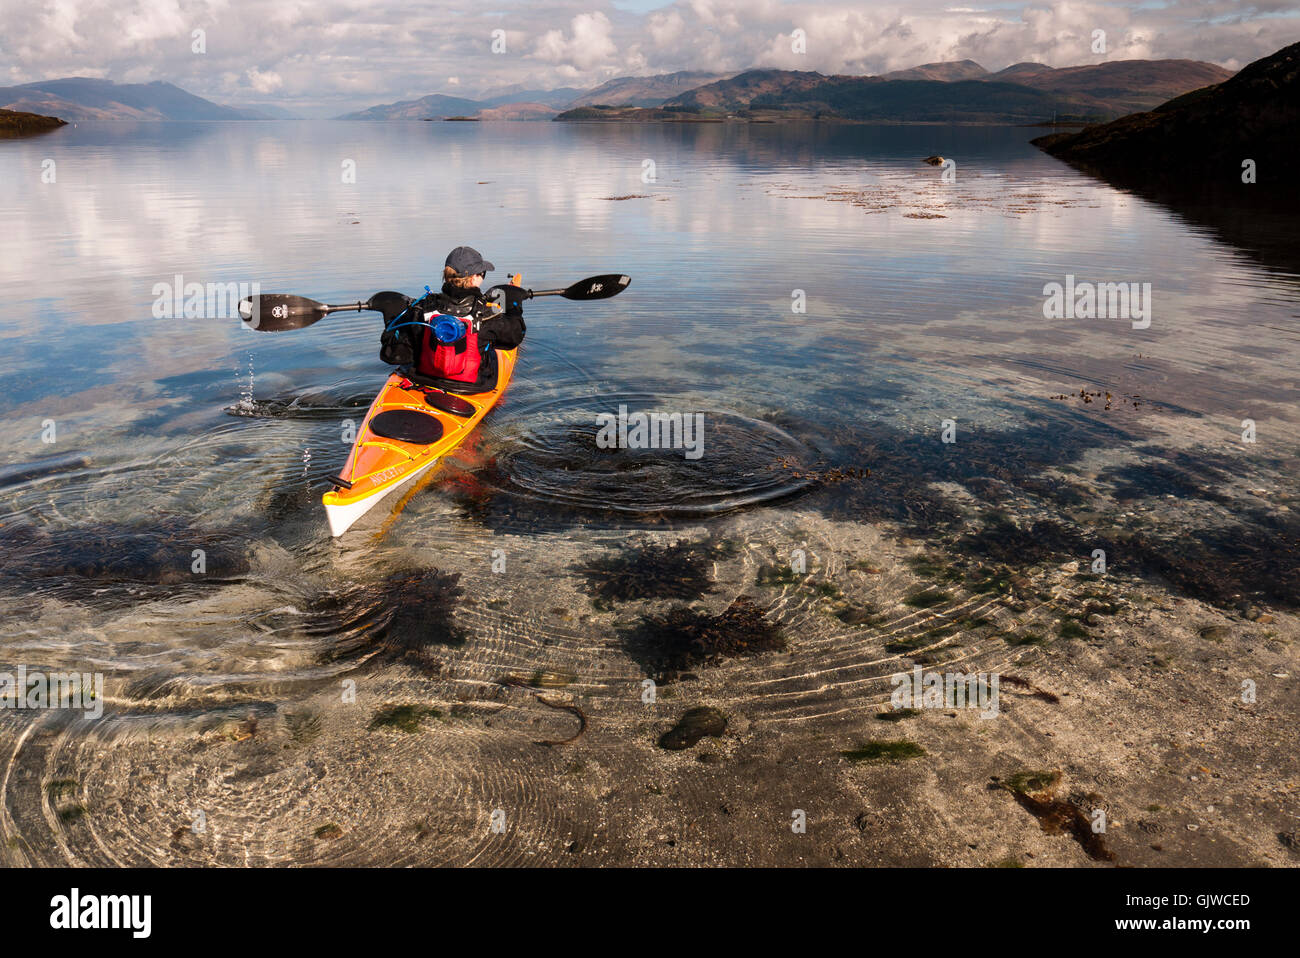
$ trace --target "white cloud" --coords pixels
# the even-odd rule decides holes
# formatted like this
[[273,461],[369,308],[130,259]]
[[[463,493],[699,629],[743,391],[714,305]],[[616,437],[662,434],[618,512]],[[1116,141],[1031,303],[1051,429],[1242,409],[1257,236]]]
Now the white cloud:
[[[1160,5],[1079,0],[1033,0],[1013,6],[957,6],[950,0],[681,0],[646,14],[619,8],[610,0],[500,0],[490,7],[467,7],[462,0],[66,0],[28,4],[0,1],[0,43],[5,51],[4,82],[18,83],[71,75],[168,80],[204,97],[271,103],[326,115],[452,89],[467,97],[491,87],[593,86],[612,76],[689,70],[736,71],[755,66],[851,73],[878,73],[942,59],[974,59],[992,71],[1030,58],[1059,66],[1099,61],[1090,48],[1092,30],[1106,29],[1110,59],[1184,57],[1238,67],[1300,38],[1300,15],[1293,0],[1257,0],[1249,6],[1230,0],[1176,0]],[[207,53],[192,54],[190,35],[197,27],[206,30]],[[491,32],[507,28],[507,53],[491,54]],[[789,38],[796,27],[807,34],[807,54],[792,53]]]
[[244,74],[251,87],[260,94],[269,94],[280,88],[284,84],[279,74],[271,71],[263,72],[255,68],[251,68]]
[[578,14],[570,21],[571,37],[558,29],[549,30],[537,41],[532,57],[581,72],[594,69],[602,65],[616,54],[617,47],[611,36],[612,24],[604,12]]

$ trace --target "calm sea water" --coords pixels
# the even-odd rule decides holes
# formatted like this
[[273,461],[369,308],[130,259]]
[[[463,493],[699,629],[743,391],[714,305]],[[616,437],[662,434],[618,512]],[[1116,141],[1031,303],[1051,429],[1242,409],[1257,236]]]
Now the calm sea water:
[[[544,607],[585,601],[573,564],[640,535],[729,536],[751,551],[750,566],[808,544],[813,517],[829,520],[844,542],[873,527],[945,542],[991,509],[1025,523],[1047,518],[1083,530],[1139,526],[1158,541],[1204,543],[1209,529],[1240,539],[1241,523],[1287,524],[1296,498],[1300,277],[1227,244],[1213,229],[1081,175],[1028,145],[1037,129],[788,125],[652,125],[296,123],[83,125],[36,139],[0,142],[0,403],[9,439],[0,452],[0,608],[10,626],[0,641],[0,664],[106,672],[111,714],[216,714],[254,699],[282,703],[349,669],[331,651],[375,632],[391,613],[391,576],[417,568],[460,574],[471,597],[461,672],[487,681],[497,666],[534,667]],[[529,333],[510,392],[471,444],[411,494],[391,497],[338,543],[329,538],[318,497],[348,451],[347,433],[384,378],[375,314],[337,314],[304,331],[262,334],[225,318],[155,318],[157,283],[248,283],[337,303],[436,284],[446,251],[466,243],[538,289],[609,271],[632,276],[629,291],[606,303],[529,302]],[[612,457],[594,450],[594,414],[618,408],[707,413],[705,456]],[[1045,319],[1044,285],[1075,281],[1150,283],[1150,328],[1119,318]],[[575,669],[629,671],[607,648],[608,622],[585,615],[565,633]],[[826,485],[828,469],[872,469],[872,479]],[[921,161],[933,153],[955,160],[955,180]],[[827,564],[842,543],[835,530],[814,545]],[[508,559],[509,575],[492,577],[494,549]]]

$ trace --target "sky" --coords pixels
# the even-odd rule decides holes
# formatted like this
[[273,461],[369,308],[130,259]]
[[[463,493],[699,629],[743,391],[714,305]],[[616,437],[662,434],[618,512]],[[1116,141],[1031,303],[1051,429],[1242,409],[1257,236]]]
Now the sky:
[[[590,88],[612,77],[690,70],[736,72],[753,66],[870,75],[936,61],[973,59],[992,71],[1026,60],[1065,66],[1119,59],[1197,58],[1235,69],[1300,39],[1300,0],[1264,0],[1254,3],[1202,0],[1114,3],[1089,0],[982,4],[964,0],[814,2],[771,0],[535,0],[531,2],[448,0],[0,0],[0,86],[77,75],[131,82],[166,80],[213,101],[242,106],[278,106],[302,116],[325,116],[438,92],[473,98],[517,85],[527,89]],[[1096,30],[1105,31],[1106,53],[1092,51]],[[195,30],[202,30],[202,52],[196,50]]]

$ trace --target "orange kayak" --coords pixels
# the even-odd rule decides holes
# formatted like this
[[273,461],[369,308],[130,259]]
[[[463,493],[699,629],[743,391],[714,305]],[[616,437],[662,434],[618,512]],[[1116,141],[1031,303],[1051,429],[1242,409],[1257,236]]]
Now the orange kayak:
[[498,377],[495,389],[477,394],[448,393],[411,383],[401,372],[392,374],[367,411],[337,485],[322,497],[332,536],[339,537],[389,493],[428,470],[465,441],[507,388],[515,366],[517,350],[497,350]]

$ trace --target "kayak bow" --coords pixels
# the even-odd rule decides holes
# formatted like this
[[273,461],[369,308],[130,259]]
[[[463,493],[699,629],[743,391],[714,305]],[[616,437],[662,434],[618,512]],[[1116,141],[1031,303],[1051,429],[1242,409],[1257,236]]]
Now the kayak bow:
[[484,393],[462,395],[437,392],[413,384],[400,373],[392,374],[369,407],[336,487],[322,496],[332,536],[341,536],[386,495],[426,471],[464,442],[508,387],[516,360],[516,350],[497,350],[498,376],[495,388]]

